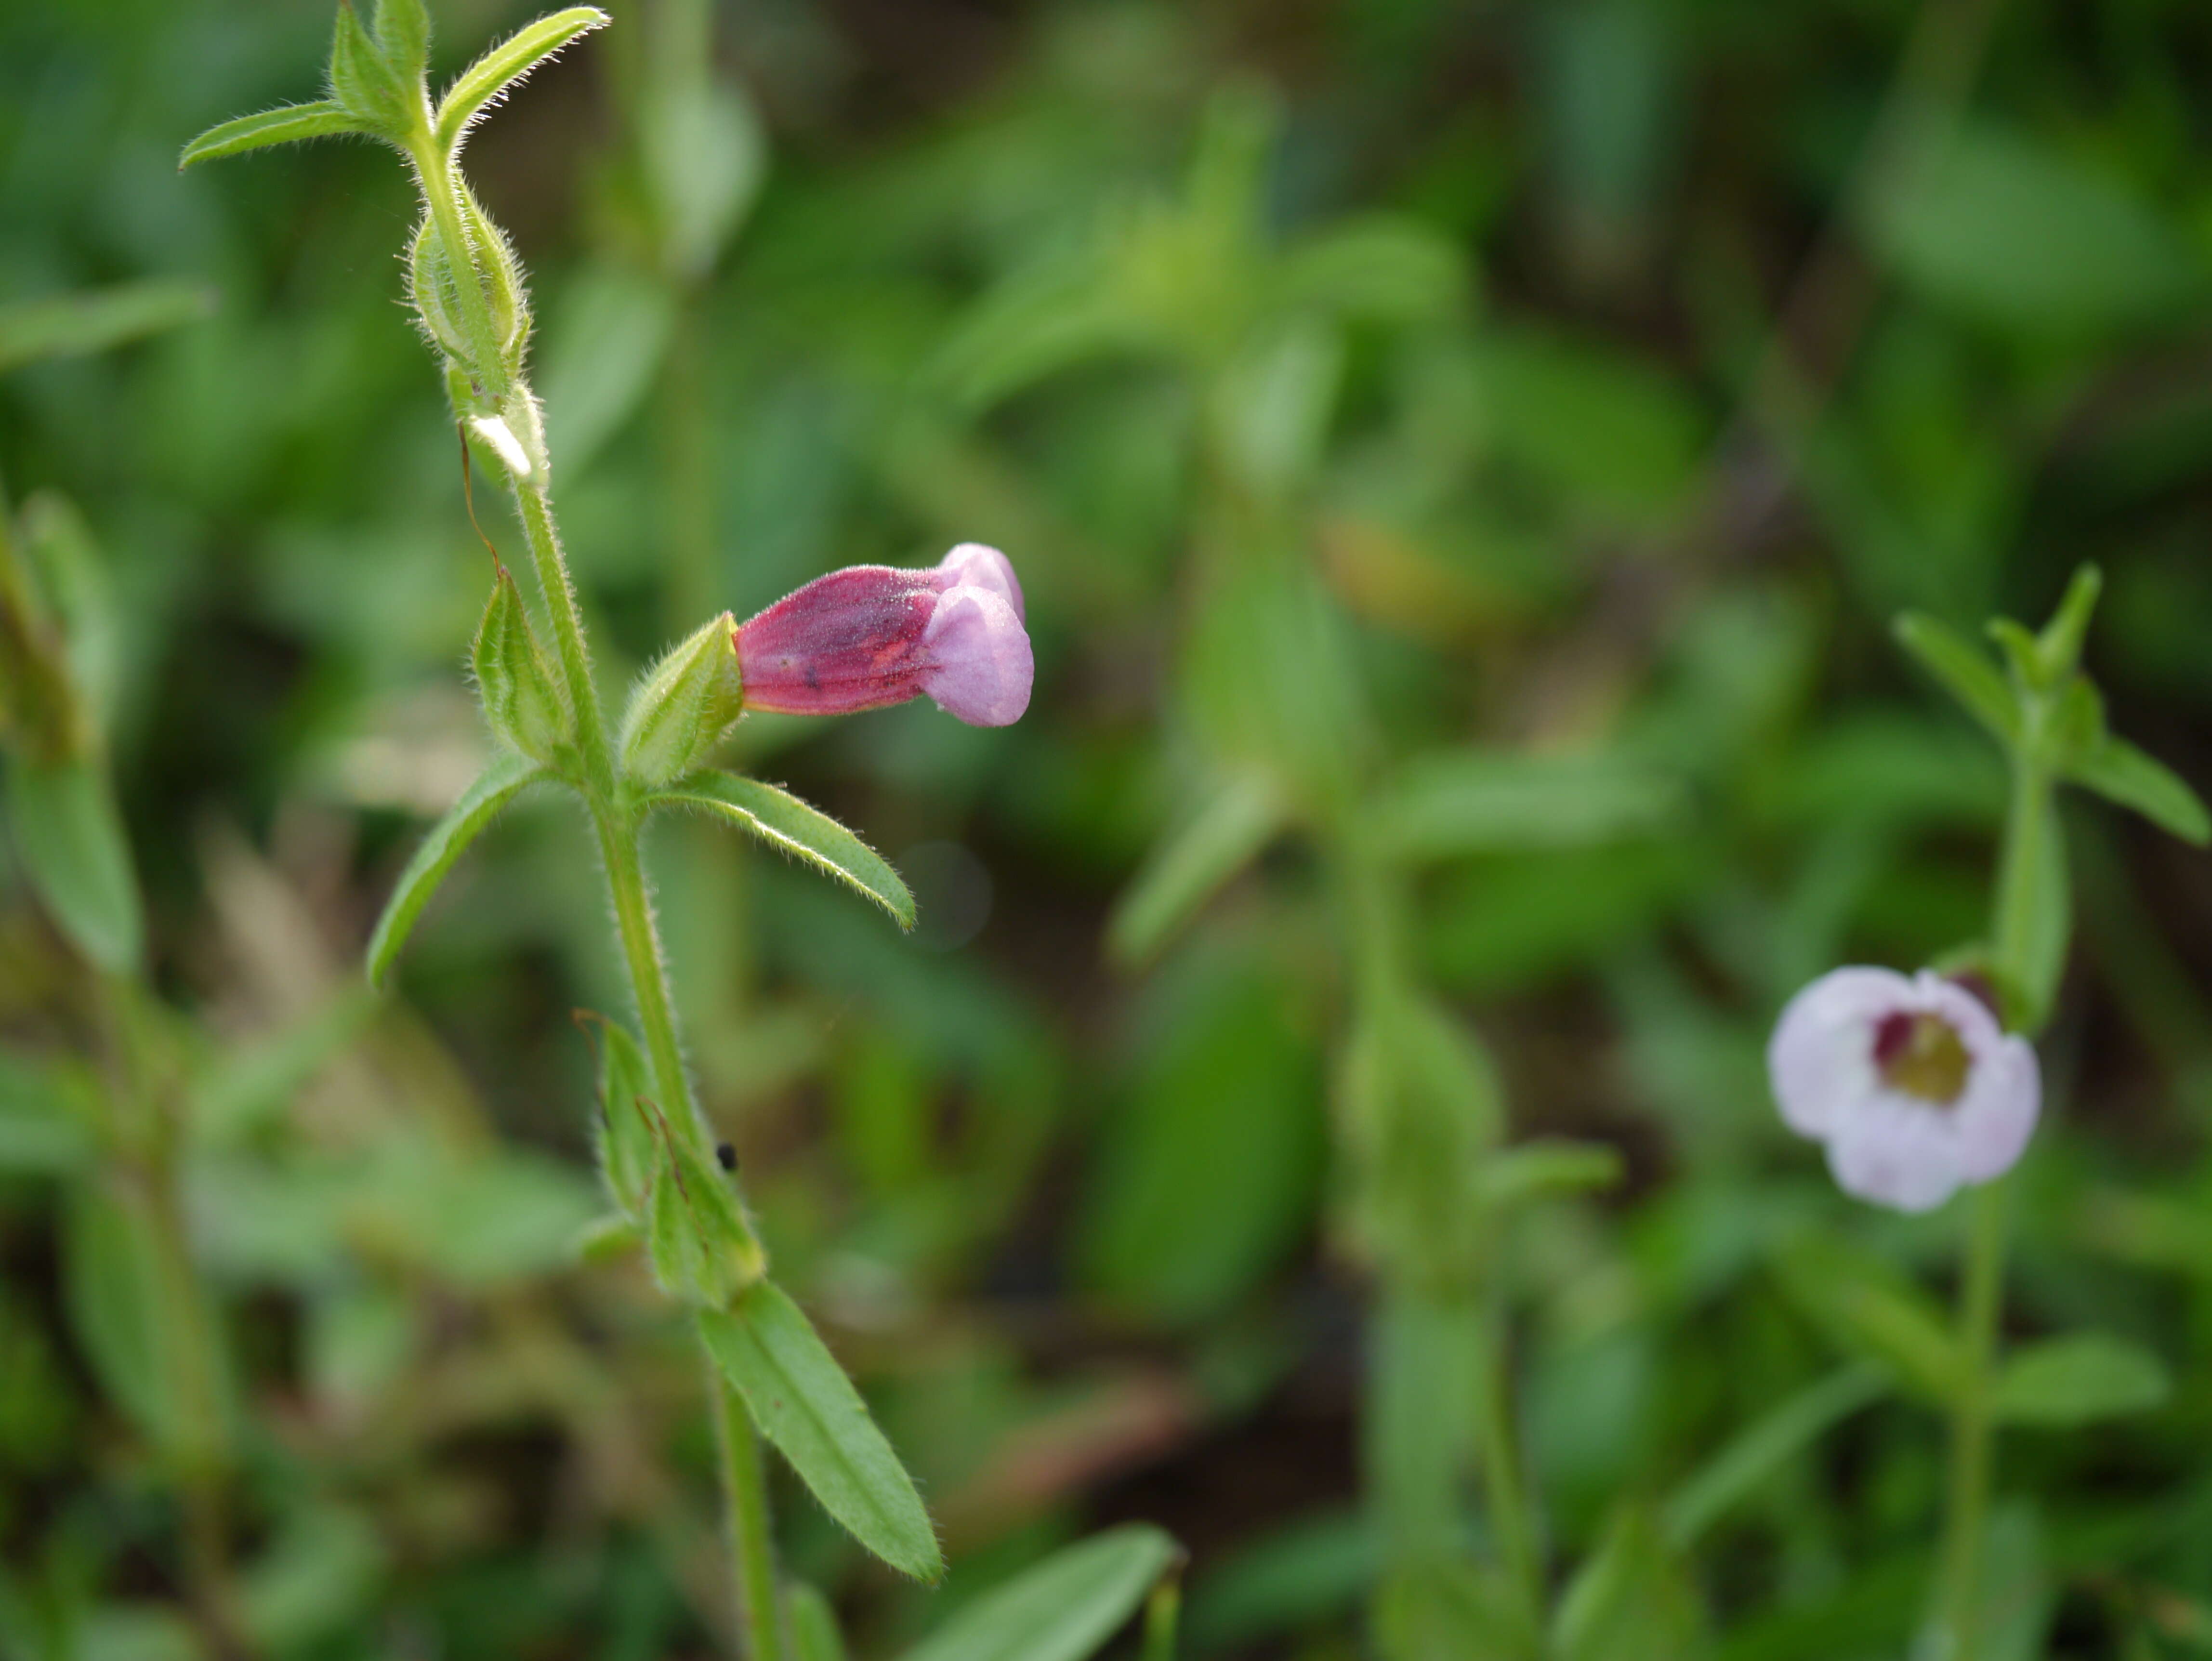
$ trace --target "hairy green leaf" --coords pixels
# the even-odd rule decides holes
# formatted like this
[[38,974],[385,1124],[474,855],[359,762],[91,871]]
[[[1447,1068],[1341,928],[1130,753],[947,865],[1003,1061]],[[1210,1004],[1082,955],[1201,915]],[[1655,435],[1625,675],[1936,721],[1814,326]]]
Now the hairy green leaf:
[[461,855],[497,814],[526,787],[548,776],[537,764],[518,754],[500,755],[425,838],[400,877],[372,936],[366,957],[370,983],[380,986],[390,966],[406,941],[426,904]]
[[1130,1523],[1069,1546],[956,1612],[943,1626],[904,1654],[901,1661],[1082,1661],[1096,1653],[1133,1617],[1148,1593],[1181,1555],[1172,1537],[1150,1525]]
[[403,80],[418,84],[427,71],[431,28],[424,0],[378,0],[374,21],[374,36],[387,60]]
[[542,64],[581,35],[604,26],[611,20],[606,13],[592,6],[573,7],[534,21],[485,52],[455,81],[438,106],[434,133],[441,146],[450,151],[460,143],[467,130],[488,107]]
[[846,827],[785,790],[757,780],[708,770],[690,775],[648,798],[651,806],[683,808],[724,817],[778,849],[807,861],[881,905],[905,929],[912,929],[916,916],[914,898],[896,871]]
[[329,64],[330,82],[339,104],[365,129],[397,143],[405,137],[410,129],[410,94],[419,100],[419,82],[412,89],[406,85],[360,21],[348,0],[340,0]]
[[284,106],[219,124],[204,131],[185,146],[179,157],[179,169],[267,147],[321,137],[367,133],[367,129],[333,99]]
[[765,1437],[781,1451],[829,1512],[864,1546],[893,1567],[920,1580],[934,1580],[944,1572],[941,1551],[920,1494],[849,1379],[796,1305],[771,1282],[763,1279],[735,1298],[728,1311],[703,1311],[697,1319],[706,1348]]

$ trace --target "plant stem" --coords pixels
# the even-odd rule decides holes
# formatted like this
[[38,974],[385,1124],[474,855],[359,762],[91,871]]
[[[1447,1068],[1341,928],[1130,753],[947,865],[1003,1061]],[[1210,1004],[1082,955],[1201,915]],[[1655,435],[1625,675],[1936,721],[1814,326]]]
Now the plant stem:
[[[1528,1501],[1513,1413],[1507,1336],[1507,1299],[1495,1248],[1485,1253],[1480,1285],[1454,1292],[1447,1301],[1452,1315],[1478,1327],[1474,1427],[1488,1525],[1528,1632],[1540,1631],[1545,1607],[1544,1572],[1537,1524]],[[1357,996],[1381,1000],[1399,996],[1413,978],[1407,960],[1402,899],[1392,874],[1366,842],[1362,830],[1349,815],[1336,831]],[[1386,1298],[1412,1292],[1417,1280],[1402,1268],[1385,1262]]]
[[124,1165],[125,1202],[143,1212],[157,1244],[154,1268],[162,1284],[155,1330],[184,1435],[167,1449],[181,1512],[184,1574],[189,1597],[213,1652],[222,1661],[240,1661],[252,1653],[230,1567],[228,1496],[230,1435],[222,1398],[222,1366],[213,1300],[196,1269],[180,1198],[176,1160],[182,1134],[147,1050],[143,993],[136,980],[103,972],[97,978],[113,1062],[113,1091],[129,1111],[120,1133],[135,1149]]
[[1981,1607],[1981,1548],[1988,1509],[1992,1461],[1991,1398],[2003,1275],[2006,1185],[2002,1179],[1979,1187],[1973,1192],[1959,1310],[1959,1335],[1965,1359],[1965,1375],[1954,1411],[1940,1597],[1943,1661],[1973,1661],[1978,1649]]
[[[617,788],[613,760],[591,676],[586,643],[545,487],[538,483],[519,486],[516,495],[539,583],[553,622],[560,659],[575,709],[579,745],[590,785],[586,793],[654,1086],[679,1135],[699,1136],[701,1129],[685,1069],[672,995],[655,927],[641,853],[639,814]],[[767,1490],[756,1433],[741,1402],[721,1382],[710,1360],[721,1475],[726,1497],[739,1621],[752,1661],[781,1661],[785,1653],[775,1586],[774,1557]]]
[[1501,1276],[1493,1268],[1482,1293],[1482,1326],[1476,1430],[1487,1515],[1511,1586],[1530,1632],[1540,1631],[1545,1605],[1542,1564],[1534,1518],[1528,1502],[1516,1429],[1513,1420],[1508,1347],[1507,1302]]
[[692,1134],[691,1097],[642,863],[638,826],[633,816],[619,808],[594,803],[594,818],[620,942],[632,986],[655,1086],[668,1114],[684,1116],[687,1134]]
[[[2050,831],[2051,780],[2043,764],[2025,755],[2014,757],[2007,820],[2000,853],[1991,946],[1996,965],[2014,988],[2027,989],[2041,920],[2038,915],[2045,901],[2040,876],[2046,854],[2042,843]],[[2039,1007],[2030,1013],[2028,1025],[2039,1025],[2043,1013]],[[2040,736],[2031,733],[2025,743],[2036,743]]]
[[549,490],[543,479],[515,484],[515,497],[538,582],[553,626],[556,655],[574,713],[578,745],[597,805],[612,810],[617,780],[613,757],[594,683],[588,649],[575,595],[556,526]]
[[758,1436],[743,1402],[720,1373],[710,1358],[707,1362],[714,1402],[719,1464],[728,1506],[730,1546],[738,1580],[739,1619],[752,1661],[777,1661],[785,1652],[782,1609],[777,1591],[767,1489]]

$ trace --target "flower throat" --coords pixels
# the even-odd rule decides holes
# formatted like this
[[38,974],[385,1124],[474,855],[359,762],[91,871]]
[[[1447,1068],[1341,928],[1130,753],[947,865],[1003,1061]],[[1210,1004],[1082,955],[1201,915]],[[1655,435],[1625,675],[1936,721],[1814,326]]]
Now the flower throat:
[[1895,1012],[1883,1018],[1875,1030],[1872,1056],[1886,1086],[1934,1104],[1950,1104],[1963,1092],[1972,1067],[1971,1057],[1954,1028],[1937,1015],[1919,1012]]

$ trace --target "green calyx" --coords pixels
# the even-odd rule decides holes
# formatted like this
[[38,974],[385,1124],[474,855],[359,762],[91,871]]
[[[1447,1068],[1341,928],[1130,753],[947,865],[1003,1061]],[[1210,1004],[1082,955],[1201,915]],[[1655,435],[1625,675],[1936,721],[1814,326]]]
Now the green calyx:
[[512,575],[501,567],[474,642],[471,661],[487,724],[502,743],[529,758],[550,764],[574,745],[574,716],[566,693],[555,677],[532,628],[525,603]]
[[658,1285],[672,1299],[700,1308],[723,1309],[767,1274],[767,1256],[724,1175],[702,1152],[690,1126],[672,1126],[656,1103],[639,1097],[629,1107],[657,1141],[657,1155],[645,1202],[643,1222],[648,1258]]
[[732,615],[725,611],[666,653],[637,686],[625,714],[620,751],[623,773],[633,783],[651,790],[663,786],[700,766],[743,712],[744,691]]

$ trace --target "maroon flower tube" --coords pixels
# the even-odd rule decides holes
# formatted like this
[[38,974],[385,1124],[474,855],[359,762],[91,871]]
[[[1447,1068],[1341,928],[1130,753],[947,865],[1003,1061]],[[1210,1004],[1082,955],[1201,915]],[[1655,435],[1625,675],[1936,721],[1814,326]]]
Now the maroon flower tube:
[[867,566],[846,568],[816,579],[737,627],[735,639],[748,709],[815,715],[846,714],[899,703],[924,694],[965,723],[992,727],[1012,723],[1026,709],[1034,675],[1020,587],[1004,554],[980,545],[963,544],[929,570]]

